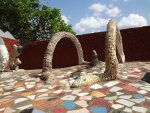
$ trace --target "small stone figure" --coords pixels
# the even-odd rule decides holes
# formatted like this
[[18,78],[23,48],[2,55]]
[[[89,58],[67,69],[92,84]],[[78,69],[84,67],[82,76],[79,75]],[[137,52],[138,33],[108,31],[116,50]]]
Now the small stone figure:
[[[14,44],[13,47],[13,52],[11,56],[10,57],[10,61],[9,59],[10,63],[10,70],[15,70],[19,68],[18,65],[22,63],[21,62],[18,57],[20,57],[18,56],[22,53],[23,47],[22,46],[18,46]],[[16,59],[16,63],[15,61]]]
[[93,50],[92,53],[92,57],[91,66],[97,66],[99,60],[98,59],[97,54],[95,50]]

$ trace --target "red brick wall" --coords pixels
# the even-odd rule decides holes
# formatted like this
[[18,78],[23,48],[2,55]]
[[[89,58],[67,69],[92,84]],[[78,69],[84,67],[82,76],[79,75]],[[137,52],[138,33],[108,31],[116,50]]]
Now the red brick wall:
[[[121,33],[123,38],[123,42],[124,50],[126,58],[126,61],[145,61],[150,60],[150,26],[145,27],[137,28],[121,30]],[[30,43],[29,43],[24,46],[24,49],[22,55],[20,56],[21,62],[22,60],[21,68],[30,69],[42,68],[43,57],[48,43],[48,41],[38,41]],[[55,68],[60,67],[64,67],[68,66],[77,65],[78,58],[77,57],[77,52],[74,45],[72,43],[69,39],[62,39],[57,45],[54,53],[53,66]],[[78,35],[77,37],[79,40],[82,46],[84,54],[84,57],[86,61],[91,61],[91,56],[92,50],[96,49],[99,59],[104,61],[104,52],[105,42],[104,44],[105,38],[105,32],[98,32],[100,33],[95,33],[82,35]]]

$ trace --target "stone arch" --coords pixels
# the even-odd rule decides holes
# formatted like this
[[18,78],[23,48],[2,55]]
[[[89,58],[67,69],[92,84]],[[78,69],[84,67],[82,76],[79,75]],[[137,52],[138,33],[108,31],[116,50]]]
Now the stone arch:
[[75,36],[75,35],[72,34],[68,32],[59,32],[57,33],[53,36],[48,44],[47,49],[45,53],[45,55],[43,61],[43,68],[42,72],[52,71],[52,66],[53,54],[56,46],[59,41],[64,38],[68,38],[72,41],[75,46],[77,50],[78,58],[78,63],[81,64],[84,62],[83,52],[82,47],[79,41]]

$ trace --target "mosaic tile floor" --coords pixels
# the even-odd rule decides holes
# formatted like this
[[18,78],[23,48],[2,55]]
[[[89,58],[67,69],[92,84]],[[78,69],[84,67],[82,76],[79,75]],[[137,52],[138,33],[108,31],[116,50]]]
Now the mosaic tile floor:
[[57,85],[53,86],[43,84],[39,79],[34,77],[40,74],[41,70],[21,70],[17,72],[1,74],[0,85],[0,113],[150,113],[150,84],[140,80],[143,75],[150,70],[150,62],[128,62],[130,63],[121,64],[119,65],[120,69],[119,75],[117,80],[96,84],[91,86],[79,89],[71,89],[69,86],[70,83],[74,81],[74,78],[82,69],[82,73],[86,72],[91,73],[98,73],[104,71],[104,66],[102,66],[101,70],[97,67],[86,69],[85,66],[77,66],[65,68],[58,69],[54,69],[54,72],[59,80]]

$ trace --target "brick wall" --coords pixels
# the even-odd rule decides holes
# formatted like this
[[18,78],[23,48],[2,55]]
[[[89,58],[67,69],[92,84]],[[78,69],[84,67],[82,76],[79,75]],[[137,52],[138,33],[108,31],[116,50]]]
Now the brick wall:
[[[123,42],[124,50],[126,58],[126,61],[146,61],[150,60],[150,26],[145,26],[147,27],[136,28],[120,30],[123,38]],[[24,44],[24,49],[22,55],[20,56],[21,62],[22,60],[21,68],[28,69],[33,69],[42,68],[43,57],[48,43],[48,39],[47,41],[37,41],[29,43],[28,42],[25,46]],[[55,50],[54,53],[53,62],[53,66],[54,68],[71,66],[73,65],[77,65],[78,58],[77,57],[77,52],[74,45],[73,44],[69,39],[62,39],[57,45]],[[92,50],[96,49],[99,59],[104,61],[104,52],[105,42],[104,44],[105,38],[105,32],[98,32],[100,33],[96,33],[81,35],[77,35],[77,37],[79,40],[82,46],[84,54],[84,57],[86,61],[91,61],[91,56]]]

